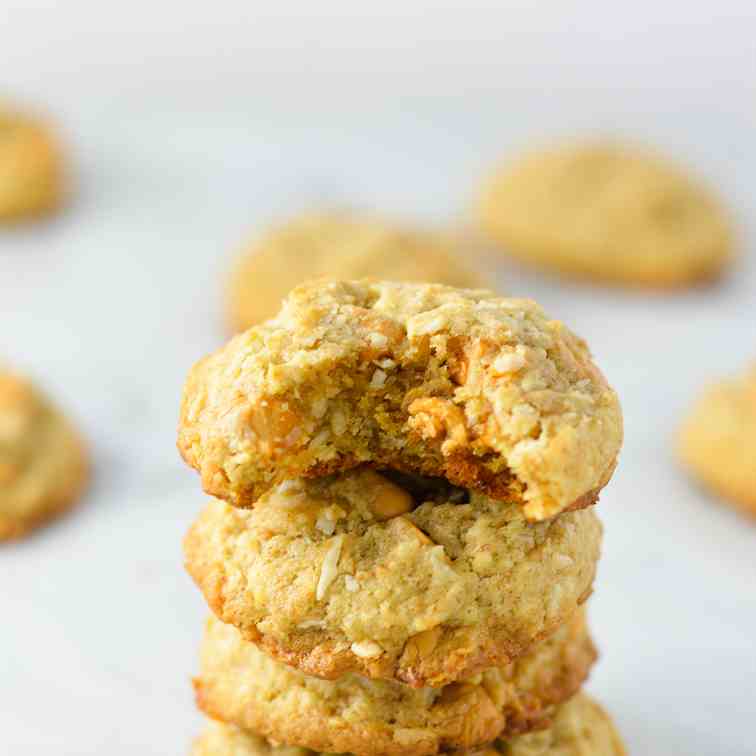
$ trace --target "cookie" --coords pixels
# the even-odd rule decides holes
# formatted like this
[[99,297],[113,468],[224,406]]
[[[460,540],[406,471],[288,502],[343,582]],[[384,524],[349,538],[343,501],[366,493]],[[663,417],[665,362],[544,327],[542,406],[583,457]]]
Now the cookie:
[[373,678],[393,678],[415,686],[440,686],[494,664],[505,664],[571,617],[590,592],[600,554],[601,524],[592,510],[570,512],[546,522],[528,524],[519,506],[495,501],[483,495],[451,487],[443,481],[396,476],[393,481],[369,468],[359,468],[340,475],[286,482],[261,498],[254,510],[240,510],[215,499],[204,510],[185,539],[186,566],[218,618],[239,628],[247,639],[262,645],[270,654],[310,674],[330,679],[351,671]]
[[3,109],[0,104],[0,221],[12,221],[49,212],[59,205],[62,194],[62,176],[61,159],[58,146],[47,124],[30,116]]
[[441,234],[399,227],[376,220],[347,213],[331,212],[301,216],[271,230],[246,250],[233,271],[229,281],[227,302],[228,320],[233,330],[242,330],[274,316],[280,307],[281,302],[292,288],[305,281],[323,277],[352,279],[367,278],[388,278],[399,281],[432,282],[470,288],[480,286],[482,280],[463,260],[453,240]]
[[756,516],[756,365],[745,375],[717,383],[708,388],[695,405],[681,428],[678,445],[679,455],[684,465],[709,488],[749,515]]
[[351,673],[331,682],[309,677],[269,658],[254,645],[244,641],[235,629],[213,618],[209,621],[201,653],[201,675],[194,681],[198,705],[208,715],[284,742],[320,750],[357,752],[363,756],[419,756],[485,744],[497,737],[510,736],[545,725],[552,707],[565,701],[577,691],[587,675],[596,656],[582,613],[516,662],[505,667],[485,670],[482,674],[440,689],[415,689],[394,682],[370,681]]
[[69,423],[30,382],[0,368],[0,541],[22,536],[72,506],[81,494],[87,479],[87,460],[83,444],[78,434]]
[[299,286],[288,296],[278,317],[234,337],[226,346],[193,366],[183,394],[178,445],[185,460],[201,473],[204,490],[237,506],[250,507],[269,488],[291,478],[322,476],[364,463],[448,479],[453,485],[482,491],[494,498],[521,504],[528,519],[536,521],[594,502],[613,472],[622,438],[622,415],[617,397],[593,363],[587,345],[530,300],[500,298],[486,291],[456,289],[439,285],[360,281],[356,282],[317,282]]
[[478,213],[483,230],[514,258],[546,268],[602,281],[653,287],[682,286],[716,277],[733,257],[733,236],[727,216],[714,197],[703,187],[666,160],[641,148],[613,143],[590,143],[560,147],[531,154],[495,175],[482,195]]
[[[541,731],[518,736],[476,749],[454,752],[453,756],[626,756],[626,751],[618,732],[609,716],[598,704],[585,694],[578,694],[555,710],[551,726]],[[317,752],[304,748],[274,744],[262,737],[234,726],[217,722],[210,722],[205,731],[193,744],[192,756],[316,756]]]

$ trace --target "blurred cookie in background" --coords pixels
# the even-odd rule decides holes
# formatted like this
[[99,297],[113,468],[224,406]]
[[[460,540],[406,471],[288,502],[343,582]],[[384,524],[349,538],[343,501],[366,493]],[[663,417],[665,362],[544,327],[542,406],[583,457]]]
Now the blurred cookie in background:
[[87,456],[81,438],[64,416],[27,380],[0,367],[0,541],[21,537],[72,506],[81,494],[88,478]]
[[50,126],[43,120],[35,116],[13,110],[0,103],[0,222],[7,223],[46,214],[58,208],[63,196],[62,160],[59,147]]
[[322,277],[345,279],[378,278],[402,281],[439,283],[474,289],[483,285],[482,279],[461,255],[460,245],[451,237],[439,233],[390,225],[376,219],[343,212],[326,212],[302,215],[269,230],[248,247],[234,268],[228,284],[227,309],[228,322],[233,330],[243,330],[276,314],[282,301],[292,288],[306,280]]
[[713,384],[707,388],[695,404],[682,426],[679,438],[678,451],[683,464],[710,489],[750,515],[756,517],[756,365],[743,375]]
[[717,277],[733,256],[733,234],[727,216],[714,195],[669,161],[644,148],[607,142],[567,145],[529,154],[497,172],[482,193],[478,209],[479,222],[484,232],[506,253],[522,261],[567,274],[611,283],[662,288],[684,286]]

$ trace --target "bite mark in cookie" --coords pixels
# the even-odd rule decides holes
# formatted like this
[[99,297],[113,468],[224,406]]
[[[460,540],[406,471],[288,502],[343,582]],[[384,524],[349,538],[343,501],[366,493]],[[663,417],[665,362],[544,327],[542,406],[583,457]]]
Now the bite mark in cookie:
[[622,439],[622,417],[617,397],[594,364],[585,343],[530,301],[497,297],[487,292],[432,285],[356,282],[319,282],[295,288],[276,318],[237,336],[218,352],[200,361],[190,373],[183,396],[178,445],[186,461],[200,472],[205,490],[237,506],[250,507],[268,489],[291,478],[322,476],[364,464],[446,479],[459,487],[481,491],[493,498],[518,504],[532,522],[594,502],[613,472]]

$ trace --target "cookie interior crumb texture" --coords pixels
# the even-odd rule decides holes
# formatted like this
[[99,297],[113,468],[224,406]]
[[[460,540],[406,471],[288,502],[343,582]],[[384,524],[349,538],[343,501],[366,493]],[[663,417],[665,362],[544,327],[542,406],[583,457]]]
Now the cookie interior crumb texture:
[[44,523],[75,503],[83,489],[87,479],[87,461],[83,444],[78,434],[69,423],[29,381],[0,368],[0,540],[20,537]]
[[325,751],[354,752],[363,755],[418,756],[477,746],[499,737],[509,737],[547,725],[554,707],[574,695],[585,679],[596,656],[582,613],[514,663],[502,668],[490,668],[476,676],[439,689],[415,689],[393,682],[367,680],[352,673],[332,682],[309,677],[275,661],[243,639],[235,629],[214,619],[209,620],[201,653],[201,672],[195,683],[198,705],[207,714],[280,741]]
[[451,237],[441,233],[407,228],[344,211],[305,214],[270,230],[245,250],[229,277],[227,307],[229,325],[237,332],[274,316],[288,292],[304,281],[323,277],[355,279],[369,277],[418,282],[432,282],[464,287],[481,286],[481,278],[469,264],[470,250]]
[[604,281],[660,287],[680,286],[716,277],[735,255],[730,219],[710,192],[669,161],[641,147],[605,142],[561,146],[527,155],[496,173],[483,192],[478,210],[482,229],[511,256],[540,266]]
[[453,488],[442,481],[400,478],[408,489],[364,466],[337,476],[285,482],[263,496],[253,510],[238,509],[216,500],[207,505],[185,539],[186,565],[215,613],[278,658],[308,673],[331,679],[352,670],[374,678],[393,678],[417,686],[440,686],[495,664],[505,664],[570,618],[590,593],[600,552],[601,524],[591,509],[565,513],[546,522],[528,523],[519,506],[495,501],[481,494]]
[[366,463],[448,480],[457,486],[483,491],[491,497],[520,504],[529,520],[541,520],[563,511],[592,504],[613,473],[622,439],[622,415],[617,397],[594,364],[586,344],[532,301],[498,297],[489,292],[433,285],[363,282],[314,282],[294,289],[276,318],[236,336],[225,347],[194,365],[184,390],[178,444],[185,461],[200,471],[205,491],[238,506],[251,506],[269,488],[291,478],[320,476]]

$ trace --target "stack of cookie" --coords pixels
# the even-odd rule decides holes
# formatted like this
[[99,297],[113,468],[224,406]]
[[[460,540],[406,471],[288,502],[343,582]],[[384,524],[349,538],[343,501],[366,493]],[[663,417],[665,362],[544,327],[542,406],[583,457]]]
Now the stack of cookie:
[[585,343],[531,302],[437,285],[362,282],[310,283],[293,290],[277,317],[239,335],[193,368],[184,391],[179,434],[179,450],[214,497],[184,541],[188,568],[216,616],[208,622],[196,690],[199,707],[216,722],[195,744],[195,754],[290,754],[310,751],[364,754],[504,753],[509,754],[622,754],[622,746],[608,717],[579,690],[596,656],[581,606],[591,591],[600,549],[601,526],[591,506],[612,474],[621,443],[622,423],[618,399],[593,363]]

